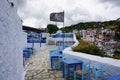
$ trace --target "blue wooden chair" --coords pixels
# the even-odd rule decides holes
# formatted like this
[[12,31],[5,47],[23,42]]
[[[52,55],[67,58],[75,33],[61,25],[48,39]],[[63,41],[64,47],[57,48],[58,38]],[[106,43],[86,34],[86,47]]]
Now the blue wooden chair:
[[[72,58],[70,56],[64,55],[63,54],[62,59],[61,61],[68,60],[72,60]],[[65,75],[67,77],[68,66],[66,65],[64,65]],[[70,73],[74,73],[74,66],[70,66],[69,69],[70,69]],[[63,62],[61,62],[60,67],[61,68],[63,68]]]
[[63,55],[59,57],[58,64],[58,68],[59,70],[62,69],[63,65],[63,60],[69,59],[69,57],[64,55]]
[[56,48],[60,51],[62,51],[64,49],[63,46],[59,46]]
[[51,54],[55,53],[53,54],[58,54],[59,50],[55,49],[53,50],[49,50],[49,53]]
[[23,49],[23,64],[24,66],[26,61],[29,57],[30,58],[31,55],[33,55],[33,48],[31,47],[26,47],[24,48]]
[[120,80],[120,74],[118,75],[116,75],[109,78],[106,80]]
[[58,46],[58,48],[56,48],[60,51],[62,51],[66,48],[70,46],[65,45],[63,46]]
[[77,76],[79,78],[81,78],[81,80],[85,80],[83,79],[88,80],[90,80],[90,62],[83,62],[82,67],[82,69],[77,69],[79,70],[74,71],[74,80],[76,80]]
[[104,80],[104,75],[103,71],[102,64],[96,64],[94,65],[93,66],[93,71],[95,78],[95,80],[100,80],[98,79],[102,80],[100,79]]
[[54,58],[52,62],[53,64],[53,69],[58,69],[58,63],[59,65],[58,60],[58,58]]
[[58,54],[59,52],[60,51],[56,49],[54,50],[49,50],[50,56],[50,64],[53,64],[50,66],[54,68],[52,69],[56,69],[58,66],[57,67],[58,63],[58,58],[56,58],[52,59],[52,62],[51,59],[51,55],[54,54]]

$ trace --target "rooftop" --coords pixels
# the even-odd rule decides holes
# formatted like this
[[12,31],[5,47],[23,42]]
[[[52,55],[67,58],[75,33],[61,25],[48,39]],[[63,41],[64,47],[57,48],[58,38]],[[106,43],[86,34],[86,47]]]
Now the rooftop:
[[45,29],[41,28],[42,29],[30,27],[28,26],[24,26],[23,24],[22,29],[26,31],[26,32],[30,31],[38,33],[45,32]]

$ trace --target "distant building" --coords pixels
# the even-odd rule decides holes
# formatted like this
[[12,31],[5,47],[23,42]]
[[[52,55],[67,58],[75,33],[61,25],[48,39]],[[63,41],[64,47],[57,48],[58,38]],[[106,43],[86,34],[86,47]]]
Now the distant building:
[[82,31],[83,39],[89,41],[94,41],[94,37],[95,33],[94,30],[89,29],[87,30]]
[[63,31],[59,30],[55,33],[63,33],[61,32]]
[[120,18],[118,18],[117,21],[120,21]]
[[80,32],[76,29],[72,31],[74,32],[72,33],[76,33]]

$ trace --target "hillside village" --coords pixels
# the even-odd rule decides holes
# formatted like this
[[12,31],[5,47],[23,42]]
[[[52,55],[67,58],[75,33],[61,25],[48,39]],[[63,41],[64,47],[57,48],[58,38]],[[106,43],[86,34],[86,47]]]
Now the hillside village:
[[119,51],[120,49],[120,43],[119,36],[120,38],[119,32],[120,22],[120,18],[115,19],[117,20],[113,20],[101,22],[87,22],[81,23],[83,22],[69,26],[64,27],[66,28],[61,28],[61,30],[65,30],[63,31],[68,32],[79,33],[83,40],[87,41],[91,41],[94,45],[96,45],[102,50],[103,50],[104,53],[109,56],[113,56],[113,55],[115,51]]
[[[120,80],[120,20],[119,11],[120,5],[115,3],[120,3],[120,0],[97,0],[97,2],[91,2],[94,0],[90,0],[90,3],[88,2],[89,0],[80,0],[82,1],[76,0],[0,0],[0,28],[1,26],[0,33],[0,80],[79,80],[77,79],[84,80]],[[109,20],[111,21],[104,21],[100,18],[109,18],[103,20]],[[99,6],[102,10],[103,7],[103,14],[101,10],[98,11]],[[63,26],[62,26],[57,22],[63,23]],[[42,28],[46,26],[48,28]],[[88,12],[90,9],[91,13]],[[75,4],[80,2],[80,4]],[[113,7],[113,5],[116,6],[117,7]],[[113,21],[112,19],[117,19]],[[48,19],[49,16],[50,22]],[[92,8],[93,5],[93,10]]]

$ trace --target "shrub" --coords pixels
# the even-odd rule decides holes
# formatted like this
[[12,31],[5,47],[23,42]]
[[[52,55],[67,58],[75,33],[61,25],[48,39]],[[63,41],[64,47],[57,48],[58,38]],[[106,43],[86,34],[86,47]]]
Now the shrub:
[[76,33],[75,36],[76,34],[76,39],[78,40],[82,39],[81,38],[80,34]]
[[43,40],[46,40],[46,37],[42,37]]
[[113,57],[114,58],[116,59],[120,59],[120,51],[115,51]]
[[78,46],[74,47],[72,47],[72,50],[76,52],[81,52],[94,55],[102,56],[103,58],[104,54],[102,50],[101,50],[96,46],[92,44],[90,43],[92,42],[87,41],[79,40],[79,42]]

